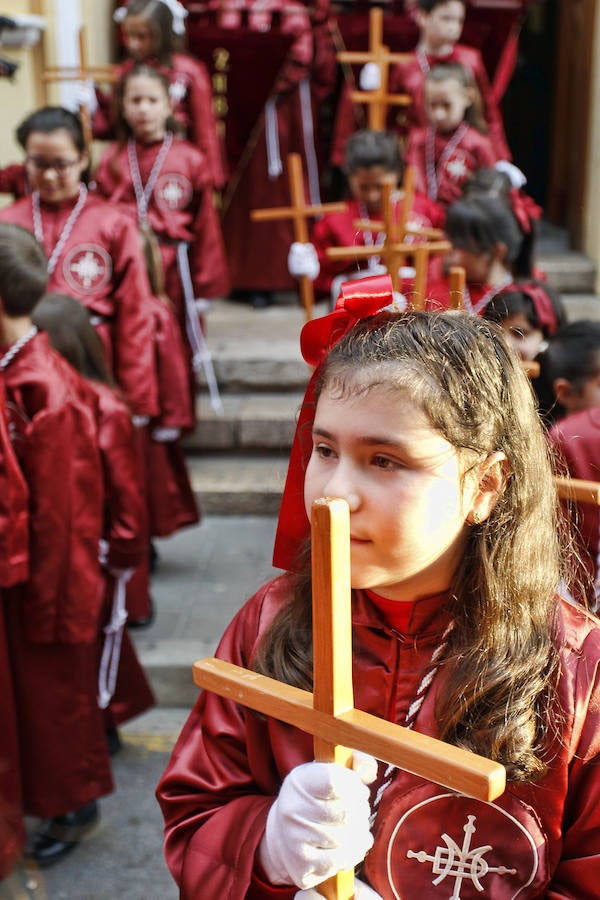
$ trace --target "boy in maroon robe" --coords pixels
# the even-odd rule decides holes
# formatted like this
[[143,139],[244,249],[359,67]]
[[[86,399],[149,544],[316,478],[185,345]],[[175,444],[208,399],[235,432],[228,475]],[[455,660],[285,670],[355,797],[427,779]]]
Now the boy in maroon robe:
[[[3,597],[0,593],[0,721],[2,725],[2,739],[0,743],[0,882],[9,876],[22,851],[26,839],[21,796],[17,729],[12,680],[5,633]],[[28,574],[28,494],[26,485],[10,442],[6,417],[4,386],[0,378],[0,591],[26,579]]]
[[111,791],[113,786],[102,715],[97,703],[97,645],[103,586],[98,560],[103,510],[102,473],[96,428],[95,397],[80,376],[50,347],[47,337],[31,325],[31,312],[47,285],[47,262],[44,252],[31,233],[18,226],[0,223],[0,365],[6,388],[8,418],[12,444],[30,492],[29,579],[4,591],[7,638],[17,709],[24,813],[45,819],[35,835],[31,852],[39,865],[50,865],[70,851],[98,818],[97,798]]

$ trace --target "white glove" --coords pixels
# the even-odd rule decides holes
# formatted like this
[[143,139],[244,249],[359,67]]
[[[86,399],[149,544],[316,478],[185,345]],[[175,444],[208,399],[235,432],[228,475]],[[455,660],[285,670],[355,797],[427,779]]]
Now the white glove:
[[178,428],[158,427],[152,430],[151,435],[153,440],[159,443],[166,443],[175,441],[181,436],[181,429]]
[[359,85],[361,90],[366,91],[370,91],[377,90],[381,84],[381,75],[379,67],[375,62],[368,62],[362,67],[359,77]]
[[520,190],[527,183],[527,179],[523,172],[518,167],[506,160],[501,160],[495,163],[494,168],[499,171],[507,175],[511,183],[511,186]]
[[284,779],[278,796],[268,814],[265,833],[259,846],[258,859],[269,881],[274,884],[292,884],[304,889],[313,887],[340,871],[351,869],[362,861],[373,843],[369,822],[370,812],[368,780],[372,780],[377,770],[376,762],[364,754],[356,754],[357,771],[337,764],[312,762],[297,766]]
[[93,79],[88,79],[84,81],[80,80],[74,83],[73,94],[74,100],[79,108],[84,107],[89,111],[90,116],[93,116],[98,107],[98,103],[96,95],[95,85]]
[[194,306],[196,311],[198,315],[202,315],[211,311],[214,307],[215,301],[203,298],[194,298]]
[[[382,900],[381,896],[370,887],[359,879],[354,878],[354,900]],[[314,888],[298,891],[294,896],[294,900],[322,900],[322,895]]]
[[302,276],[306,276],[312,281],[318,276],[320,269],[320,265],[314,245],[311,243],[293,242],[288,253],[288,271],[293,277],[298,278]]

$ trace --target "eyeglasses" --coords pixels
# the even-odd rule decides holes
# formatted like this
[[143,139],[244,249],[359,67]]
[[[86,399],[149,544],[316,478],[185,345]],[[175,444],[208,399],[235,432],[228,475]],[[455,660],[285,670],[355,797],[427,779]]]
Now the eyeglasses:
[[26,165],[39,172],[44,172],[51,169],[55,170],[59,174],[64,174],[71,168],[80,162],[80,157],[69,160],[60,159],[48,161],[37,157],[31,157],[27,156],[25,161]]

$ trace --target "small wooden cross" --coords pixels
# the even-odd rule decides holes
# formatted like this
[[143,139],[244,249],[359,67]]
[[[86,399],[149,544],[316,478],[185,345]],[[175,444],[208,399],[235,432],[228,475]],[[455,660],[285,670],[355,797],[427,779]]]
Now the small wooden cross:
[[364,64],[370,62],[375,63],[378,67],[380,75],[380,82],[378,87],[371,91],[353,91],[349,94],[353,103],[365,103],[368,108],[368,127],[373,130],[385,130],[388,106],[394,105],[401,106],[409,106],[412,102],[412,97],[407,94],[388,94],[389,74],[389,68],[391,64],[405,62],[410,58],[410,54],[404,53],[390,53],[389,48],[383,44],[383,9],[375,7],[370,10],[369,23],[369,50],[365,52],[342,51],[337,54],[337,59],[343,63],[357,63]]
[[562,477],[556,477],[555,482],[559,499],[584,503],[600,506],[600,483],[592,481]]
[[[305,204],[305,196],[301,157],[296,153],[290,153],[287,158],[289,187],[291,204],[289,207],[283,207],[267,209],[256,209],[251,211],[251,219],[258,222],[273,221],[284,219],[291,219],[293,223],[295,241],[302,243],[309,243],[308,219],[330,212],[344,211],[348,206],[342,202],[314,205]],[[299,278],[301,301],[308,321],[312,316],[314,301],[314,295],[312,282],[308,276],[304,275]]]
[[[377,256],[381,259],[392,279],[394,291],[401,291],[400,269],[408,255],[413,259],[416,272],[413,291],[411,293],[410,306],[415,309],[423,309],[426,286],[429,255],[440,253],[447,253],[451,248],[451,244],[445,240],[435,240],[421,243],[404,241],[406,232],[396,219],[395,206],[393,199],[394,188],[392,182],[386,182],[383,186],[382,208],[383,212],[383,221],[358,220],[354,223],[359,229],[386,234],[383,243],[379,246],[332,247],[327,249],[326,253],[329,258],[362,260]],[[403,210],[400,219],[406,222],[408,213]],[[410,232],[415,233],[411,228]]]
[[[271,717],[278,719],[314,736],[315,758],[320,761],[350,762],[351,748],[368,753],[383,761],[444,786],[488,802],[499,796],[505,790],[505,770],[500,764],[354,708],[352,674],[349,508],[345,500],[324,498],[314,502],[311,512],[313,591],[313,694],[215,658],[199,660],[193,667],[194,680],[197,685]],[[353,872],[343,872],[319,886],[320,893],[331,900],[348,900],[353,897]]]
[[[48,66],[42,74],[42,79],[45,83],[67,81],[85,81],[89,79],[102,82],[111,83],[116,82],[115,67],[111,65],[103,66],[92,66],[88,64],[87,35],[84,25],[79,30],[79,51],[80,61],[79,66]],[[80,112],[86,147],[91,147],[92,137],[91,117],[89,111],[86,107],[81,107]]]

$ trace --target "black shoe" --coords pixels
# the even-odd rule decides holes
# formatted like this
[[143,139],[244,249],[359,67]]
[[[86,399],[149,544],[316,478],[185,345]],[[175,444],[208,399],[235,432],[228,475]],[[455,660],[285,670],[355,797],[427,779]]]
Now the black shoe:
[[131,629],[140,629],[148,627],[153,623],[155,616],[155,610],[152,598],[149,598],[150,606],[149,616],[137,619],[127,619],[127,626]]
[[78,810],[43,821],[34,836],[32,849],[30,854],[40,867],[49,867],[57,862],[73,850],[79,842],[97,823],[100,817],[98,805],[95,800]]
[[149,569],[150,573],[154,573],[158,565],[160,557],[155,545],[151,540],[149,546],[148,555],[149,553]]
[[250,302],[252,307],[255,309],[264,309],[274,304],[273,296],[271,292],[257,292],[252,294]]
[[105,731],[109,755],[114,756],[122,750],[123,745],[121,741],[119,733],[116,727],[109,727]]

